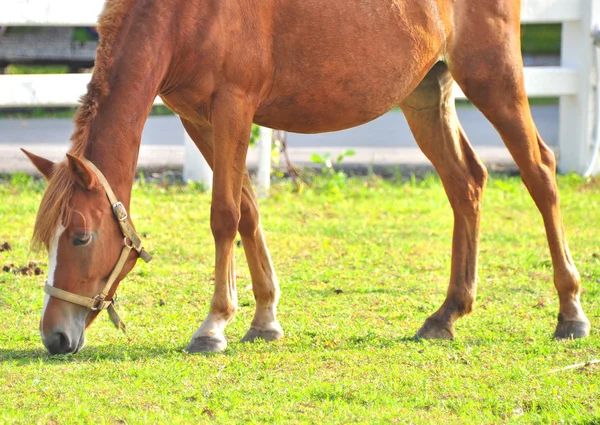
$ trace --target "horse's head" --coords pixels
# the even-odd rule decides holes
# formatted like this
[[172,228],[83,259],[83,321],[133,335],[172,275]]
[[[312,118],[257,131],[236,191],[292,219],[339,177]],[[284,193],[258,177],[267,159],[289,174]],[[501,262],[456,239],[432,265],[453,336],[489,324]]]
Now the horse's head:
[[34,244],[46,246],[49,254],[49,266],[40,329],[43,342],[50,353],[76,353],[85,343],[84,332],[102,309],[107,309],[116,327],[122,325],[111,303],[119,283],[134,266],[139,253],[144,259],[149,260],[147,253],[143,250],[139,238],[129,223],[125,207],[117,200],[101,172],[87,160],[67,155],[67,161],[56,164],[46,159],[25,152],[35,166],[48,181],[48,186],[41,203],[37,216],[33,240]]

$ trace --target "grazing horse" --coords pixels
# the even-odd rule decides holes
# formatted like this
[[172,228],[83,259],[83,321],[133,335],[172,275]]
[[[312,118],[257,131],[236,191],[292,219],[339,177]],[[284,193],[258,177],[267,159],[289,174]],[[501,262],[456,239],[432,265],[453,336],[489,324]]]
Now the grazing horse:
[[84,330],[105,307],[117,325],[122,326],[111,305],[117,286],[139,258],[149,259],[127,216],[144,122],[157,95],[180,117],[183,125],[214,171],[210,224],[216,248],[214,293],[207,316],[186,347],[189,352],[223,351],[227,346],[224,330],[233,317],[237,306],[233,245],[239,231],[251,274],[256,310],[251,326],[243,341],[280,339],[284,334],[275,314],[280,290],[260,224],[257,204],[245,167],[251,123],[301,133],[336,131],[365,123],[400,105],[419,146],[433,164],[441,178],[454,214],[451,273],[446,299],[417,332],[418,338],[455,338],[454,322],[472,310],[476,294],[478,244],[482,197],[488,172],[473,150],[457,119],[452,92],[454,81],[496,128],[520,169],[525,184],[543,217],[560,304],[555,338],[586,337],[591,326],[580,305],[580,278],[569,251],[560,212],[553,153],[543,142],[533,123],[524,87],[520,49],[520,1],[511,0],[108,0],[99,22],[100,41],[94,73],[75,120],[75,129],[67,159],[57,164],[28,153],[29,158],[49,182],[35,222],[33,243],[49,249],[49,273],[40,328],[44,344],[51,353],[77,352],[84,343]]

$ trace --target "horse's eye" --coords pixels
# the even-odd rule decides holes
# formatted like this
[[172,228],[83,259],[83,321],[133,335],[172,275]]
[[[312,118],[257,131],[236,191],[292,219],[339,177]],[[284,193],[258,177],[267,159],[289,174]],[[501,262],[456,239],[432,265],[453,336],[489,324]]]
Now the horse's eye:
[[83,246],[87,245],[91,242],[92,238],[92,235],[90,234],[86,234],[88,235],[79,236],[74,239],[73,244],[76,246]]

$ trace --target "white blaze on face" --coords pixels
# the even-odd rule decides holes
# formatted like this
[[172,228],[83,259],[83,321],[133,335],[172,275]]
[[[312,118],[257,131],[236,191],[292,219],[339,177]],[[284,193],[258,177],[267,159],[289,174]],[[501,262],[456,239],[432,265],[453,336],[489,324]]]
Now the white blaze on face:
[[[49,286],[54,286],[54,277],[57,265],[58,246],[60,237],[66,228],[60,223],[49,245],[49,264],[48,277],[47,282]],[[50,298],[49,294],[45,294],[43,306],[42,317],[42,321],[45,314],[46,308]]]

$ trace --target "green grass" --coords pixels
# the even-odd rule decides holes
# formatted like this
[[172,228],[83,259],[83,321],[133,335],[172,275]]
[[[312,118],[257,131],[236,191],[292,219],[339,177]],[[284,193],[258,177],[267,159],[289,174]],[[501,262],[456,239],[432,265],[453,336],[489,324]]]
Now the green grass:
[[[0,273],[0,423],[365,423],[537,423],[600,424],[600,365],[548,374],[552,370],[600,357],[600,181],[586,183],[575,177],[559,178],[567,235],[584,284],[583,305],[594,328],[586,340],[556,342],[551,339],[558,308],[542,220],[518,178],[494,177],[488,184],[483,212],[478,300],[474,313],[458,322],[455,342],[414,342],[411,336],[444,299],[449,274],[452,214],[438,178],[428,177],[421,181],[398,184],[373,178],[350,181],[342,192],[308,190],[296,195],[285,182],[274,185],[271,198],[261,201],[262,220],[282,288],[279,317],[287,337],[278,343],[240,344],[252,317],[254,303],[242,250],[236,251],[240,311],[226,332],[230,345],[223,355],[188,355],[182,350],[206,313],[211,295],[214,248],[209,228],[209,196],[193,188],[136,184],[132,208],[134,221],[155,259],[147,265],[139,263],[121,287],[119,308],[129,328],[127,338],[115,330],[104,315],[88,330],[88,344],[77,356],[47,356],[37,331],[42,306],[44,277]],[[0,263],[24,264],[30,260],[47,261],[44,254],[29,253],[28,241],[43,186],[18,175],[0,187],[0,242],[9,241],[15,249],[0,254]]]
[[[44,118],[73,118],[77,111],[77,107],[62,107],[58,108],[37,108],[8,110],[0,110],[0,119],[21,119]],[[153,116],[160,116],[175,115],[165,105],[156,105],[151,108],[150,115]]]
[[46,74],[63,74],[68,73],[68,66],[64,65],[32,65],[14,64],[10,64],[6,69],[6,74],[13,75]]
[[521,25],[521,49],[524,54],[534,55],[545,54],[559,55],[561,48],[561,24],[537,24],[533,25]]

